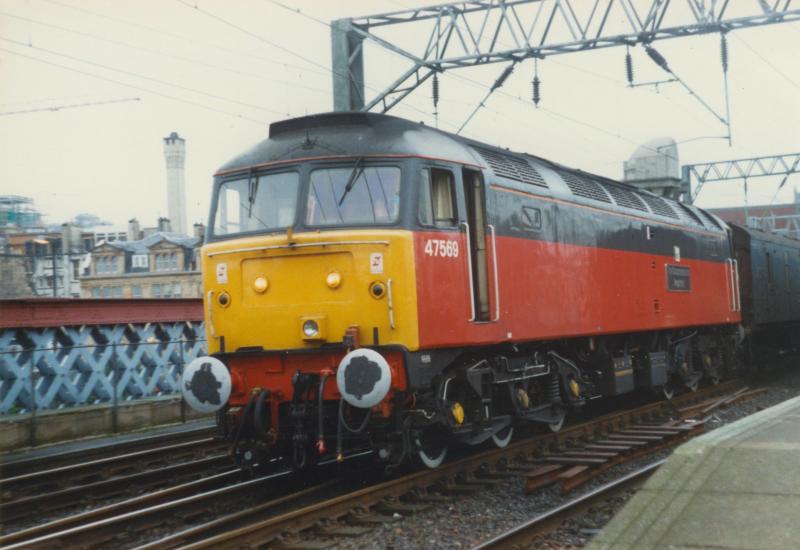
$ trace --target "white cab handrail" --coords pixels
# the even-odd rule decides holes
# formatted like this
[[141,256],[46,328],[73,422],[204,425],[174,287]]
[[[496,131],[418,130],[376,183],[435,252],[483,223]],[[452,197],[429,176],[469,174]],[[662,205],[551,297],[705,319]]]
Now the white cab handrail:
[[494,322],[499,321],[500,317],[500,304],[499,281],[499,277],[497,259],[497,254],[496,231],[494,225],[488,224],[490,230],[492,241],[492,256],[494,280],[495,302],[495,315]]
[[471,250],[470,227],[467,221],[463,221],[459,224],[465,227],[467,258],[467,266],[469,285],[469,296],[471,315],[471,317],[467,320],[471,322],[476,319],[475,310],[474,285],[472,269],[472,254]]

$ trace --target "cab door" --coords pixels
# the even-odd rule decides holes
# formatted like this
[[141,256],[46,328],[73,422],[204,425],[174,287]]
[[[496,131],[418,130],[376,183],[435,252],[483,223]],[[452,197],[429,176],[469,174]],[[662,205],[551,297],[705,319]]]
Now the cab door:
[[[494,249],[488,250],[487,239],[490,228],[486,222],[486,197],[483,179],[480,172],[463,168],[462,173],[462,190],[463,204],[461,222],[466,241],[466,261],[470,286],[468,298],[471,302],[471,322],[487,322],[491,320],[489,297],[490,253],[495,253]],[[493,238],[493,228],[491,228]]]

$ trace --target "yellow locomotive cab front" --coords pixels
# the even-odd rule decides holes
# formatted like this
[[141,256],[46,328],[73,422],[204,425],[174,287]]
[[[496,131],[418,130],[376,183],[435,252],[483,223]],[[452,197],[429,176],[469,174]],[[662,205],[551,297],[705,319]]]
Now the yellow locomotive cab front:
[[333,343],[341,343],[350,327],[358,327],[360,343],[367,345],[397,345],[413,351],[418,348],[416,293],[411,232],[399,230],[350,230],[257,236],[207,244],[202,251],[209,354],[249,350],[280,351],[320,348]]

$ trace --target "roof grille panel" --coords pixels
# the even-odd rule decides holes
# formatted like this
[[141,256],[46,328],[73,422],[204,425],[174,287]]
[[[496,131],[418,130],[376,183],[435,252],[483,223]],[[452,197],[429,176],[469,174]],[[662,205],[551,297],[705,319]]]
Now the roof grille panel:
[[711,215],[701,208],[694,207],[696,211],[707,223],[707,225],[716,229],[724,229]]
[[658,196],[647,193],[638,194],[648,205],[653,213],[655,214],[674,219],[680,219],[676,213],[665,200]]
[[560,172],[558,173],[575,196],[586,198],[610,204],[612,203],[611,198],[601,185],[594,181],[581,175],[570,172]]
[[686,213],[690,222],[695,225],[699,225],[702,228],[704,224],[698,215],[690,208],[686,205],[682,203],[678,202],[678,206],[682,209],[682,211]]
[[618,206],[638,210],[644,212],[649,212],[646,205],[639,196],[629,190],[613,185],[606,184],[604,186],[606,190],[612,197]]
[[475,149],[492,169],[497,176],[544,188],[548,187],[546,183],[538,171],[525,160],[518,157],[493,151],[493,150],[475,147]]

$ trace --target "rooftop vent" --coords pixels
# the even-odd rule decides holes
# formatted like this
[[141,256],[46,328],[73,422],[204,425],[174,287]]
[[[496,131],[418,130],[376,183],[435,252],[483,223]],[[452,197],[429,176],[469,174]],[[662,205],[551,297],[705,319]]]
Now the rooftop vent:
[[475,147],[475,149],[492,169],[497,176],[544,188],[548,187],[544,180],[537,170],[525,160],[514,156],[501,153],[492,150]]

